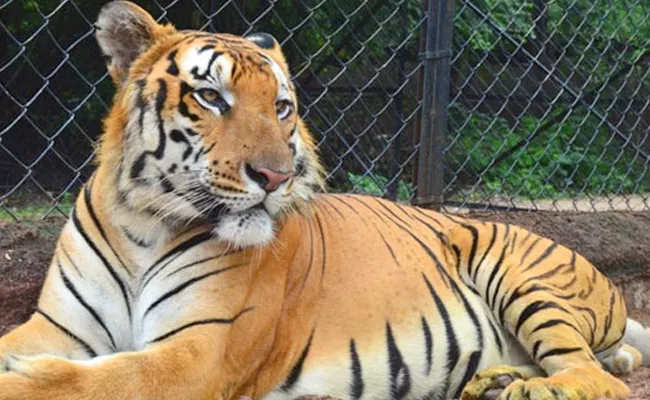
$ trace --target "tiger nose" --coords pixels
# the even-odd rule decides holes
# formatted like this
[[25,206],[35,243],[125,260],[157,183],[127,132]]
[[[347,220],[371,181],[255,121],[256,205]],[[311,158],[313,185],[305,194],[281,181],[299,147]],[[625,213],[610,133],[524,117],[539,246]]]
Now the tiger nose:
[[246,165],[246,174],[254,181],[262,187],[265,191],[270,192],[274,191],[282,184],[294,176],[294,172],[292,171],[285,173],[266,168],[254,168],[249,165]]

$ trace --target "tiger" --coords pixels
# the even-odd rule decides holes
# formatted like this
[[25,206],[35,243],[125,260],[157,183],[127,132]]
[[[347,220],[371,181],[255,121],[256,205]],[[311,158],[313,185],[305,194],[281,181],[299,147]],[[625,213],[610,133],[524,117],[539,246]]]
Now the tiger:
[[98,147],[96,170],[82,188],[57,243],[35,312],[28,321],[0,338],[0,400],[227,399],[284,400],[316,395],[347,399],[566,399],[627,398],[630,389],[614,375],[650,364],[650,331],[627,317],[623,296],[613,283],[578,253],[517,226],[478,221],[358,194],[327,194],[314,138],[298,114],[296,90],[279,43],[271,34],[257,33],[246,36],[176,29],[172,24],[163,25],[134,3],[114,0],[100,9],[95,33],[116,91]]

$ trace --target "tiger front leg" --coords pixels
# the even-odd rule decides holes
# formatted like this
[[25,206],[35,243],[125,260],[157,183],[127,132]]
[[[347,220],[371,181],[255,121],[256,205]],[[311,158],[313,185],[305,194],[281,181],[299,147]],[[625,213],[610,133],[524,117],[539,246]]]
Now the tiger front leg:
[[30,319],[0,338],[0,372],[6,372],[9,360],[15,356],[30,356],[42,354],[54,355],[72,359],[84,360],[94,356],[93,351],[73,338],[75,337],[57,327],[56,322],[51,316],[38,310]]
[[86,400],[137,399],[141,400],[206,399],[228,398],[225,387],[217,383],[223,383],[220,371],[223,347],[216,341],[218,337],[212,329],[197,327],[193,337],[183,337],[166,341],[136,352],[127,352],[104,356],[85,361],[75,361],[53,356],[10,356],[7,361],[8,372],[0,376],[0,400]]

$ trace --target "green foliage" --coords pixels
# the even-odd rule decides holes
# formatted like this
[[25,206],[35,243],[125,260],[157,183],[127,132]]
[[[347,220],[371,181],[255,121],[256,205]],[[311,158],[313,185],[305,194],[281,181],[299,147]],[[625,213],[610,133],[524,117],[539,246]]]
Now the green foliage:
[[[380,175],[376,175],[373,177],[366,175],[358,175],[348,172],[348,178],[352,185],[351,190],[354,192],[367,194],[375,196],[385,196],[389,182],[388,178]],[[401,202],[409,202],[410,199],[413,192],[412,184],[403,180],[398,180],[397,200]]]
[[[561,109],[574,100],[559,96],[556,78],[582,94],[592,94],[591,106],[607,114],[613,106],[602,101],[627,95],[641,98],[643,91],[634,92],[639,81],[646,94],[650,87],[646,74],[637,71],[610,81],[612,73],[650,53],[650,9],[644,0],[463,0],[454,2],[454,70],[462,80],[473,79],[463,90],[483,95],[492,90],[499,96],[515,94],[528,90],[517,73],[526,70],[532,61],[525,57],[513,60],[517,44],[504,37],[503,32],[534,55],[544,44],[553,75],[537,98],[553,98]],[[450,109],[448,137],[459,135],[445,159],[452,170],[461,172],[459,187],[472,187],[475,183],[491,192],[536,197],[555,197],[577,193],[626,193],[650,191],[646,167],[631,146],[615,138],[604,123],[584,109],[584,103],[577,102],[568,117],[550,128],[503,162],[492,166],[495,156],[533,134],[545,121],[531,113],[518,115],[510,120],[455,104]],[[353,77],[336,83],[353,87],[363,81],[353,75],[377,69],[396,48],[404,51],[410,63],[417,59],[422,12],[422,0],[368,1],[344,0],[306,0],[298,2],[255,0],[234,3],[197,0],[189,6],[183,2],[163,2],[166,17],[181,28],[206,29],[240,34],[252,31],[267,31],[285,43],[284,49],[294,72],[303,71],[297,78],[298,84],[315,85],[309,74],[315,73],[324,84],[344,65]],[[11,35],[24,42],[44,25],[64,49],[92,28],[79,17],[79,9],[92,22],[105,0],[62,2],[55,0],[26,0],[10,2],[1,18]],[[75,109],[90,89],[73,69],[64,67],[51,78],[49,87],[67,109],[75,110],[75,122],[81,129],[70,128],[57,137],[57,143],[76,155],[72,163],[77,166],[86,155],[91,142],[79,132],[95,135],[101,131],[100,121],[114,92],[108,79],[91,90],[96,91],[82,107]],[[63,55],[43,31],[22,48],[7,36],[0,39],[0,49],[9,59],[22,50],[26,57],[19,57],[5,73],[4,86],[23,103],[30,99],[42,85],[26,58],[44,75],[52,71]],[[70,62],[92,84],[106,72],[91,35],[69,50]],[[373,105],[347,109],[337,102],[322,101],[319,106],[331,121],[312,113],[310,123],[326,127],[343,112],[349,136],[356,135]],[[53,135],[71,115],[45,94],[30,107],[30,120],[48,135]],[[347,172],[345,189],[384,196],[389,179],[375,172],[373,177]],[[41,139],[28,124],[18,125],[3,140],[5,145],[28,154]],[[6,98],[0,109],[0,121],[12,121],[21,111]],[[156,16],[163,14],[158,1],[142,0],[137,2]],[[407,201],[413,191],[410,183],[398,182],[398,199]],[[42,169],[54,178],[60,174],[60,166]],[[358,150],[371,154],[376,143],[362,144]],[[208,19],[216,6],[221,10]],[[22,177],[22,168],[12,172]]]
[[[634,145],[649,148],[643,142],[643,129],[633,122],[641,111],[633,101],[650,88],[646,67],[638,61],[650,53],[650,10],[646,2],[631,0],[524,0],[473,0],[457,3],[454,36],[457,82],[467,94],[449,108],[449,131],[450,148],[446,156],[449,183],[458,172],[452,188],[473,191],[480,189],[492,195],[522,196],[535,198],[646,192],[650,190],[648,167]],[[620,128],[629,139],[620,138],[588,108],[597,110]],[[494,164],[496,157],[522,140],[526,145],[502,162]],[[556,116],[563,117],[568,107],[571,112],[548,127],[543,127]],[[552,113],[542,118],[539,110],[553,106]],[[537,57],[535,62],[520,50],[519,46]],[[577,102],[570,92],[582,97]],[[550,76],[539,64],[545,63]],[[535,92],[538,82],[541,86],[539,92]],[[523,100],[531,104],[516,104]],[[482,196],[474,191],[470,196]]]
[[[466,43],[474,50],[489,50],[499,47],[503,48],[509,46],[508,41],[502,38],[501,30],[523,43],[538,38],[539,29],[546,29],[546,34],[557,32],[553,38],[554,45],[560,48],[569,41],[585,43],[589,41],[600,42],[605,39],[620,43],[626,43],[632,46],[647,46],[650,35],[650,26],[648,19],[649,8],[644,1],[618,0],[557,0],[551,1],[491,0],[471,1],[480,12],[476,12],[471,6],[458,7],[461,11],[455,21],[455,35],[459,43]],[[548,20],[538,17],[547,13]],[[547,21],[548,26],[542,25]]]
[[[504,43],[500,31],[504,30],[520,41],[525,41],[529,36],[534,34],[532,27],[534,23],[532,2],[528,1],[514,0],[486,0],[478,9],[490,18],[486,18],[469,8],[462,8],[462,12],[455,20],[454,32],[455,40],[466,44],[474,50],[489,51],[499,44],[503,47]],[[492,24],[496,25],[496,28]]]
[[482,186],[492,195],[500,194],[534,198],[557,198],[587,193],[596,194],[625,194],[650,191],[650,178],[648,168],[635,152],[631,144],[623,145],[614,135],[606,125],[593,115],[579,110],[572,113],[560,123],[545,130],[501,163],[493,164],[496,157],[522,140],[528,138],[541,127],[544,121],[529,115],[525,116],[511,127],[504,118],[469,111],[459,106],[450,108],[450,119],[454,122],[467,121],[456,130],[459,138],[445,160],[453,171],[459,171],[464,178],[466,187]]
[[[53,205],[52,201],[43,201],[43,199],[38,198],[33,200],[26,199],[20,202],[22,204],[12,205],[5,204],[0,207],[0,221],[12,222],[15,218],[20,221],[24,221],[35,220],[43,218],[47,213],[52,211]],[[71,193],[67,193],[59,199],[59,201],[57,205],[60,211],[67,215],[70,213],[73,207],[74,201]]]

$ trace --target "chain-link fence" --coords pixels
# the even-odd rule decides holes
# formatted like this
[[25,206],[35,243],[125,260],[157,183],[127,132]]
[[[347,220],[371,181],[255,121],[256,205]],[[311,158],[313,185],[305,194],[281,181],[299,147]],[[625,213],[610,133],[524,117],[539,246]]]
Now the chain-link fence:
[[[328,185],[334,191],[363,191],[396,199],[445,204],[451,207],[594,209],[649,209],[650,97],[650,7],[645,0],[461,0],[452,4],[452,0],[360,0],[145,0],[137,2],[160,20],[171,22],[181,28],[240,34],[261,31],[272,33],[282,44],[291,65],[300,100],[301,111],[319,142],[320,152],[329,172]],[[79,188],[91,173],[94,145],[114,93],[94,38],[93,22],[105,0],[7,0],[0,7],[0,219],[23,219],[50,214],[55,209],[66,212]]]
[[650,210],[650,177],[648,171],[650,160],[650,2],[643,0],[464,0],[455,3],[451,94],[445,152],[446,163],[444,197],[448,204],[534,209],[573,210]]

